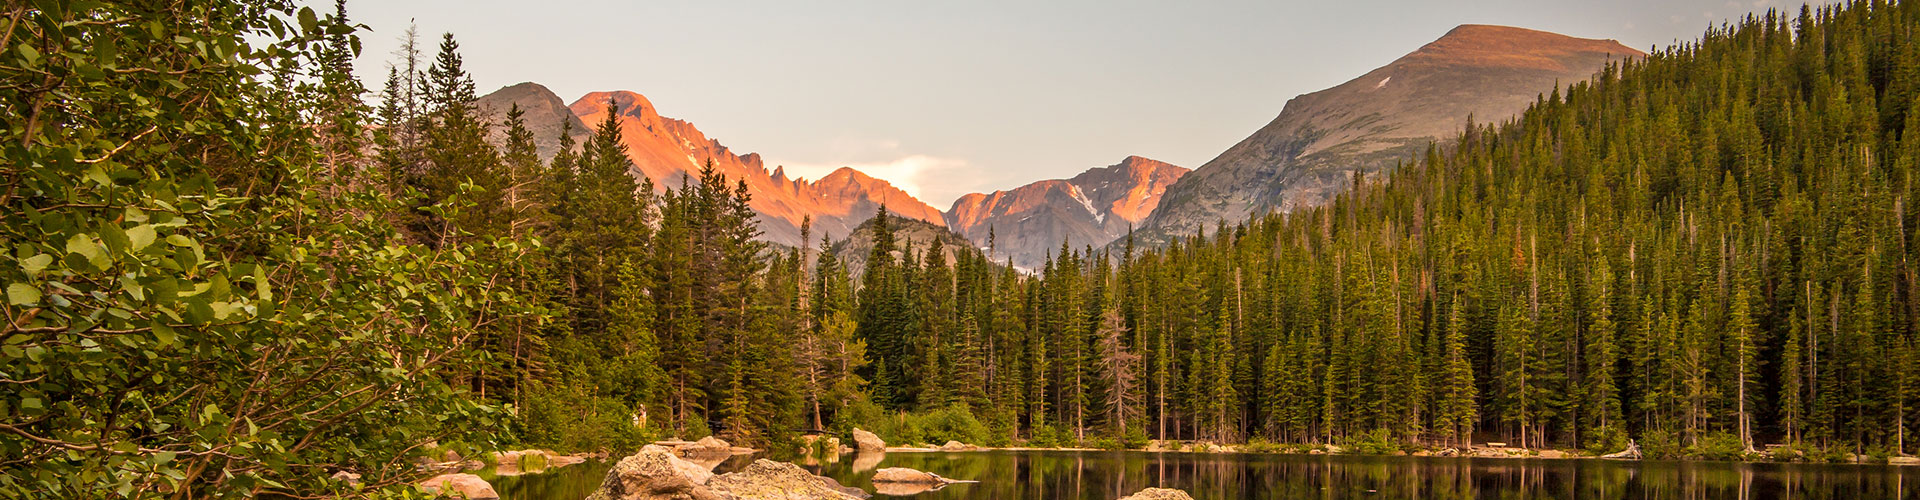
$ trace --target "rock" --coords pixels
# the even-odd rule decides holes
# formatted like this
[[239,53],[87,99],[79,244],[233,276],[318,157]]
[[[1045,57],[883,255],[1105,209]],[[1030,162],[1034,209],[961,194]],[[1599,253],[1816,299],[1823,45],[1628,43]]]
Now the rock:
[[441,474],[418,483],[419,487],[428,493],[444,497],[462,498],[470,500],[496,500],[500,497],[490,484],[478,476],[471,474]]
[[1181,490],[1164,488],[1146,488],[1132,495],[1124,497],[1118,500],[1194,500],[1189,494]]
[[1537,458],[1550,459],[1561,459],[1568,458],[1569,454],[1567,452],[1560,450],[1540,450],[1537,454]]
[[724,498],[779,500],[856,500],[870,498],[868,494],[859,489],[846,487],[829,478],[813,475],[795,464],[759,459],[741,471],[715,476],[707,484],[708,489]]
[[886,448],[886,443],[876,435],[863,429],[855,428],[853,431],[853,436],[859,452],[884,452]]
[[1920,465],[1920,457],[1906,456],[1894,456],[1888,458],[1888,464],[1893,465]]
[[439,458],[439,462],[462,462],[462,456],[457,452],[453,450],[447,450],[443,452]]
[[932,483],[943,484],[976,482],[977,481],[958,480],[947,478],[931,473],[908,468],[892,467],[876,471],[871,481],[875,483],[889,482],[900,483]]
[[938,448],[942,451],[952,452],[963,451],[973,451],[978,449],[979,447],[950,440]]
[[726,450],[731,451],[732,445],[726,441],[713,436],[708,436],[700,439],[694,443],[695,447],[708,450]]
[[724,500],[728,498],[714,493],[704,486],[715,476],[708,469],[680,458],[672,451],[659,445],[647,445],[640,452],[619,461],[608,473],[599,489],[589,496],[587,500],[646,500],[657,499]]
[[362,475],[356,473],[345,471],[339,471],[329,477],[331,480],[343,482],[349,485],[356,485],[360,484]]

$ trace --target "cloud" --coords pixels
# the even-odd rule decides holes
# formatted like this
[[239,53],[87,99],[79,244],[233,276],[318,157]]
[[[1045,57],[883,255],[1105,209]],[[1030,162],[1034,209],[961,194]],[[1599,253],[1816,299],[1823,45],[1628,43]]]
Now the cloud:
[[966,159],[937,157],[923,154],[910,154],[889,160],[835,163],[788,163],[783,165],[789,177],[819,179],[842,167],[849,167],[876,178],[884,180],[936,208],[944,210],[954,199],[971,191],[978,182],[969,174],[975,170]]

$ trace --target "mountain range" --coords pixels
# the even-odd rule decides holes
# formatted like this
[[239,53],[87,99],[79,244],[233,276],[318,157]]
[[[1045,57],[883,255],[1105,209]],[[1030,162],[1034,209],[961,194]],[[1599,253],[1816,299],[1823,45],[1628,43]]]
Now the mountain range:
[[559,151],[562,130],[570,130],[577,143],[612,113],[634,162],[634,176],[653,180],[656,189],[676,188],[711,161],[715,172],[747,184],[765,241],[799,247],[802,218],[811,217],[814,238],[846,239],[883,205],[894,215],[944,227],[1017,266],[1034,270],[1061,248],[1103,247],[1135,230],[1144,245],[1193,234],[1218,221],[1234,223],[1259,214],[1322,204],[1346,188],[1355,174],[1379,173],[1412,159],[1431,145],[1445,147],[1469,123],[1507,120],[1550,91],[1591,77],[1611,63],[1645,54],[1610,40],[1585,39],[1513,27],[1463,25],[1405,56],[1343,84],[1291,99],[1274,120],[1210,161],[1193,170],[1138,156],[1128,156],[1114,165],[1092,168],[1071,178],[1044,180],[1005,190],[961,196],[944,212],[887,182],[844,167],[816,180],[789,178],[782,167],[770,168],[758,153],[738,154],[687,121],[666,117],[643,94],[627,91],[591,92],[568,104],[544,86],[531,82],[505,87],[480,99],[478,105],[498,123],[509,107],[518,104],[545,160]]
[[1335,87],[1291,99],[1274,120],[1167,189],[1158,210],[1143,225],[1138,236],[1149,244],[1173,237],[1190,236],[1222,220],[1230,224],[1261,214],[1323,204],[1350,185],[1354,174],[1377,174],[1416,157],[1430,145],[1445,145],[1456,139],[1470,120],[1482,123],[1506,121],[1549,92],[1593,77],[1609,63],[1646,55],[1612,40],[1584,39],[1529,29],[1481,25],[1460,25],[1440,38],[1392,62]]

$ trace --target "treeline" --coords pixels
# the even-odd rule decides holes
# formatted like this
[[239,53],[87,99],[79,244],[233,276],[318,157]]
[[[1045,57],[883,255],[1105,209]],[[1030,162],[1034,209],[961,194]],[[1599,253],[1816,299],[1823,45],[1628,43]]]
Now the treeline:
[[[1525,114],[1498,126],[1470,126],[1458,143],[1390,173],[1354,177],[1354,189],[1327,206],[1273,215],[1147,252],[1064,249],[1036,279],[1001,283],[1009,304],[959,316],[952,333],[981,323],[994,343],[983,409],[1015,413],[1022,428],[1116,435],[1144,427],[1155,437],[1300,442],[1378,441],[1438,447],[1479,441],[1616,450],[1632,437],[1657,454],[1740,452],[1773,443],[1890,454],[1909,452],[1917,328],[1920,324],[1912,230],[1920,153],[1920,45],[1912,36],[1920,11],[1908,3],[1860,2],[1784,16],[1772,12],[1709,31],[1702,40],[1613,65],[1591,81],[1543,96]],[[951,392],[981,375],[957,374],[950,378],[877,384],[874,394],[916,394],[919,399],[881,398],[898,406],[930,397],[970,401]],[[971,359],[965,346],[931,352],[927,362]],[[941,320],[927,320],[923,332],[936,332]]]
[[1734,453],[1772,443],[1869,453],[1906,453],[1920,302],[1910,231],[1920,150],[1920,7],[1874,1],[1752,17],[1546,96],[1509,123],[1469,127],[1455,146],[1368,178],[1327,206],[1272,215],[1158,248],[1062,249],[1031,275],[994,261],[994,251],[899,242],[884,211],[860,231],[874,243],[857,277],[822,243],[776,249],[758,240],[746,186],[706,170],[659,186],[635,179],[614,117],[544,162],[518,110],[481,110],[451,35],[430,59],[413,36],[377,94],[351,77],[356,31],[343,9],[330,16],[263,0],[174,9],[101,2],[3,7],[9,48],[1,50],[0,205],[7,320],[0,340],[0,492],[78,496],[328,491],[333,471],[359,471],[373,488],[411,480],[406,459],[434,445],[478,451],[505,446],[625,449],[649,439],[717,434],[743,444],[781,446],[797,433],[871,428],[897,441],[1136,445],[1148,438],[1369,444],[1371,449],[1489,442],[1615,450],[1635,438],[1655,455]]

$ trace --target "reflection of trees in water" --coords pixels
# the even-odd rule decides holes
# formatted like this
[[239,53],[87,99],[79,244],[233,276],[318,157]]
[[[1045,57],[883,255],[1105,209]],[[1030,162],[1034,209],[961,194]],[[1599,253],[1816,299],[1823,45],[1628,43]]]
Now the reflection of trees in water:
[[[980,453],[889,453],[879,467],[908,467],[956,478],[982,481],[911,496],[915,500],[987,498],[1085,500],[1111,500],[1153,486],[1183,489],[1199,500],[1288,498],[1343,499],[1420,498],[1436,499],[1523,498],[1623,500],[1742,500],[1780,498],[1815,500],[1866,500],[1920,497],[1906,486],[1909,475],[1920,479],[1920,468],[1850,465],[1717,463],[1713,462],[1623,462],[1584,460],[1531,460],[1290,455],[1244,455],[1123,452],[988,452]],[[848,460],[821,465],[820,472],[845,484],[870,490],[871,470],[855,471]]]

